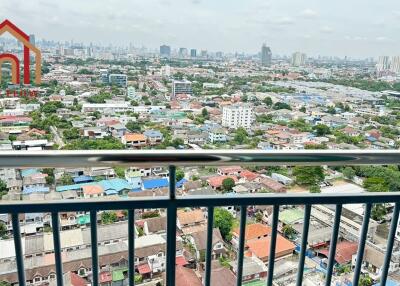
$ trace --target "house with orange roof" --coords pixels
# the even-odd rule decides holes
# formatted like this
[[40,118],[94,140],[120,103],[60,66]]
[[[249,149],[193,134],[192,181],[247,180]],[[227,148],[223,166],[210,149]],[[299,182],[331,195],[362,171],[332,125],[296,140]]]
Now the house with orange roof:
[[236,176],[215,176],[207,179],[207,183],[215,190],[216,189],[220,189],[222,186],[223,181],[228,178],[232,178],[237,184],[238,180]]
[[205,226],[206,221],[204,215],[203,211],[200,209],[195,209],[197,210],[192,210],[188,211],[180,210],[177,213],[177,228],[183,231],[186,228],[192,228],[197,226],[201,226],[201,227]]
[[121,139],[121,142],[128,148],[135,149],[139,149],[146,146],[147,144],[147,140],[145,135],[138,133],[128,133],[124,135],[123,135]]
[[[270,227],[266,225],[259,223],[254,223],[256,224],[252,224],[246,225],[245,236],[245,244],[246,244],[251,241],[262,239],[270,236],[272,231]],[[237,248],[239,244],[239,234],[240,232],[239,228],[235,228],[232,232],[232,238],[231,242],[234,247]]]
[[[245,256],[250,257],[255,256],[266,264],[268,263],[268,261],[270,252],[271,236],[263,238],[254,240],[247,242]],[[275,257],[275,261],[288,257],[292,255],[295,249],[295,245],[290,241],[279,234],[277,234],[276,242]]]
[[83,186],[82,187],[82,194],[83,198],[95,198],[100,197],[104,195],[104,190],[101,185],[85,185]]

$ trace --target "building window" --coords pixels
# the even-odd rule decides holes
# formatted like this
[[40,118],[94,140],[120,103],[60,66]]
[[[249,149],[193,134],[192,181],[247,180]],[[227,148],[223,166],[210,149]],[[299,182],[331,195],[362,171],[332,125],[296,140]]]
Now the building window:
[[40,282],[41,281],[41,277],[35,277],[34,280],[34,282]]

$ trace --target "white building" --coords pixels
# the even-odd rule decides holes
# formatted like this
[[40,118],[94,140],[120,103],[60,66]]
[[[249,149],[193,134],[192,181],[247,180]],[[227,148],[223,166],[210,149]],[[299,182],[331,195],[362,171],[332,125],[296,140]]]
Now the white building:
[[233,106],[228,106],[223,108],[222,126],[235,129],[242,127],[248,129],[250,129],[251,125],[253,121],[253,112],[252,108],[246,105],[231,105]]
[[176,95],[181,94],[187,94],[192,95],[192,86],[190,81],[186,80],[178,81],[180,80],[174,80],[172,83],[172,97],[176,99]]
[[305,66],[304,65],[306,61],[306,55],[305,53],[295,52],[292,56],[292,65],[297,67],[301,66]]
[[108,113],[125,112],[131,110],[132,108],[128,102],[116,102],[114,103],[86,103],[82,105],[82,111],[83,113],[92,112],[98,111],[104,113]]
[[390,65],[390,61],[389,56],[381,56],[378,58],[378,62],[376,68],[378,72],[384,71],[389,69]]

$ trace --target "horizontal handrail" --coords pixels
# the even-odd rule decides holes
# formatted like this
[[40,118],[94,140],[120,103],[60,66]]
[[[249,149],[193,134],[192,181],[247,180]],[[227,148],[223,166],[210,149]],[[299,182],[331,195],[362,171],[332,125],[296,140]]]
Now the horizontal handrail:
[[211,207],[239,205],[284,205],[325,204],[354,204],[377,203],[390,203],[400,201],[400,192],[376,193],[370,193],[366,192],[361,194],[347,193],[349,194],[325,194],[321,193],[317,194],[311,193],[296,194],[288,193],[277,194],[269,193],[242,195],[233,196],[225,195],[203,196],[189,196],[177,197],[172,200],[167,196],[118,199],[90,199],[68,200],[40,201],[0,201],[0,213],[23,213],[30,212],[75,211],[108,210],[159,208],[167,208],[172,202],[178,208],[210,206]]
[[95,150],[63,151],[49,150],[47,151],[0,151],[0,167],[8,167],[12,168],[27,167],[85,167],[108,166],[167,166],[171,165],[182,166],[215,166],[239,164],[242,165],[261,165],[266,166],[289,165],[352,165],[375,164],[400,164],[400,151],[394,150],[300,150],[273,150],[269,151],[261,150],[121,150]]

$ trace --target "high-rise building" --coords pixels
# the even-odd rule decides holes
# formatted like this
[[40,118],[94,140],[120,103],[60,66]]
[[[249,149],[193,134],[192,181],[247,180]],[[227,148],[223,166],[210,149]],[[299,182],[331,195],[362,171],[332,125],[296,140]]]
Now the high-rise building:
[[197,54],[197,50],[195,49],[191,49],[190,51],[190,55],[192,58],[196,58]]
[[272,53],[270,47],[267,47],[266,44],[263,44],[261,50],[261,65],[263,66],[267,66],[267,67],[271,66],[272,58]]
[[177,94],[187,94],[192,95],[192,86],[190,81],[186,80],[173,80],[172,85],[172,99],[175,99]]
[[390,67],[390,63],[389,56],[381,56],[378,58],[378,62],[376,68],[378,72],[384,71],[389,69]]
[[134,99],[136,96],[135,88],[133,86],[129,86],[127,89],[127,96],[132,99]]
[[217,52],[216,53],[216,57],[218,58],[222,58],[223,56],[223,52],[219,51]]
[[298,52],[294,52],[292,56],[292,62],[291,62],[293,66],[297,66],[297,67],[301,66],[305,66],[304,65],[306,61],[306,54],[304,53]]
[[390,71],[394,72],[395,73],[400,73],[400,56],[393,56],[391,59],[390,67]]
[[250,106],[241,104],[242,105],[233,105],[224,107],[223,109],[222,126],[234,129],[241,127],[248,129],[251,128],[251,125],[253,121],[253,111],[251,107]]
[[35,39],[35,35],[34,34],[30,34],[29,37],[29,42],[33,45],[35,46],[36,44]]
[[183,58],[187,57],[188,53],[188,50],[185,48],[180,48],[179,51],[179,57]]
[[207,50],[201,50],[201,56],[202,58],[206,58],[207,56]]
[[111,85],[115,85],[123,87],[126,87],[127,85],[127,75],[121,74],[110,74],[109,77],[109,84]]
[[165,45],[161,45],[160,48],[160,56],[163,57],[170,57],[171,54],[171,50],[170,46]]

